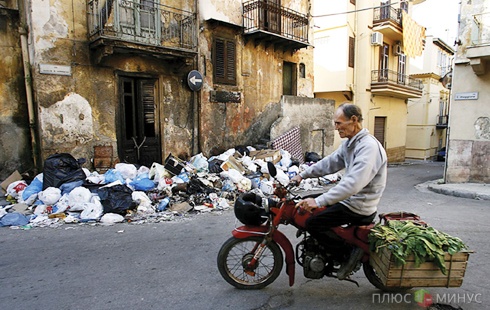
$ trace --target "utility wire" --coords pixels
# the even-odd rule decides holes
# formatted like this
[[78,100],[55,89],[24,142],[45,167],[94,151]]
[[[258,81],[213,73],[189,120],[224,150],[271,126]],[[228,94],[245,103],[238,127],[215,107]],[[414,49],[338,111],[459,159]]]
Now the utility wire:
[[396,3],[387,3],[380,6],[371,7],[357,10],[343,12],[337,13],[327,14],[319,15],[315,15],[317,16],[312,15],[312,18],[316,18],[332,16],[346,14],[348,14],[362,11],[369,10],[379,8],[387,7],[396,4],[400,3],[398,2],[394,2]]

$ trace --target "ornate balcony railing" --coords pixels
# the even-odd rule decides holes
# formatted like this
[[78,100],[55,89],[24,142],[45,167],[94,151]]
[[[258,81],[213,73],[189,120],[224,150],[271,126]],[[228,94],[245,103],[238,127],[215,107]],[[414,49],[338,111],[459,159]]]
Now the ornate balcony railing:
[[373,22],[376,23],[387,21],[390,21],[395,24],[401,26],[402,24],[402,16],[401,9],[397,9],[387,5],[388,6],[384,6],[377,8],[374,9],[373,18]]
[[197,49],[196,17],[195,13],[190,12],[167,6],[161,4],[156,2],[143,0],[139,1],[123,0],[92,0],[88,2],[88,17],[89,37],[92,42],[100,38],[106,38],[147,45],[194,51]]
[[371,76],[371,83],[378,83],[395,84],[421,91],[423,88],[423,84],[421,80],[413,78],[407,75],[401,74],[397,72],[390,70],[384,69],[382,70],[373,70]]
[[243,19],[244,33],[246,34],[258,31],[264,31],[276,34],[285,38],[301,42],[308,43],[308,39],[309,23],[307,15],[297,12],[283,6],[262,0],[251,0],[253,1],[248,1],[243,4]]

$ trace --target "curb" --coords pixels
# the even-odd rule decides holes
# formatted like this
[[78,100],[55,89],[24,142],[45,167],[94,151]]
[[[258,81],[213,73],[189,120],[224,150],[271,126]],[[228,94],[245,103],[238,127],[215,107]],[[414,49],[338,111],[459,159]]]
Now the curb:
[[480,192],[466,190],[462,189],[457,189],[441,186],[443,185],[429,184],[428,183],[427,188],[430,190],[437,193],[447,195],[458,197],[465,198],[480,200],[490,200],[490,194],[478,193]]

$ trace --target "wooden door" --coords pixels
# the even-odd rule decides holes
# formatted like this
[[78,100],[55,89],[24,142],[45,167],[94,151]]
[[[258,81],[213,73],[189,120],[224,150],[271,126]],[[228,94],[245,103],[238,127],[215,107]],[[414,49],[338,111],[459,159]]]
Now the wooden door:
[[120,120],[118,142],[119,157],[122,162],[144,165],[150,167],[155,162],[161,163],[161,154],[160,131],[157,103],[157,79],[126,77],[120,77]]

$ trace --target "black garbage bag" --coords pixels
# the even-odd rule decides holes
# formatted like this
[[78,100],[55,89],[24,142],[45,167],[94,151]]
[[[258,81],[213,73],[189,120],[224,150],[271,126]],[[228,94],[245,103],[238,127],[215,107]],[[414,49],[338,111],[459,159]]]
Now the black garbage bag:
[[76,160],[71,154],[65,153],[60,153],[58,154],[54,154],[50,156],[46,159],[44,163],[43,176],[43,190],[49,187],[59,188],[62,184],[76,181],[85,180],[86,176],[81,166],[86,160],[83,158]]
[[209,164],[208,168],[210,173],[219,173],[223,171],[222,167],[221,169],[221,163],[222,165],[223,161],[218,159],[214,159],[210,161],[209,160]]
[[124,216],[126,215],[128,210],[133,210],[137,208],[137,204],[132,199],[132,190],[128,186],[124,185],[116,185],[111,187],[103,187],[98,189],[98,194],[100,198],[104,213],[115,213]]
[[235,149],[238,152],[243,156],[247,155],[248,156],[250,155],[250,151],[247,147],[243,145],[238,145],[240,146],[236,146]]
[[188,184],[187,185],[187,193],[191,195],[193,194],[206,193],[212,193],[217,191],[213,188],[207,186],[195,176],[192,176]]
[[306,152],[305,155],[305,161],[306,163],[311,162],[317,162],[322,159],[320,155],[314,152]]

